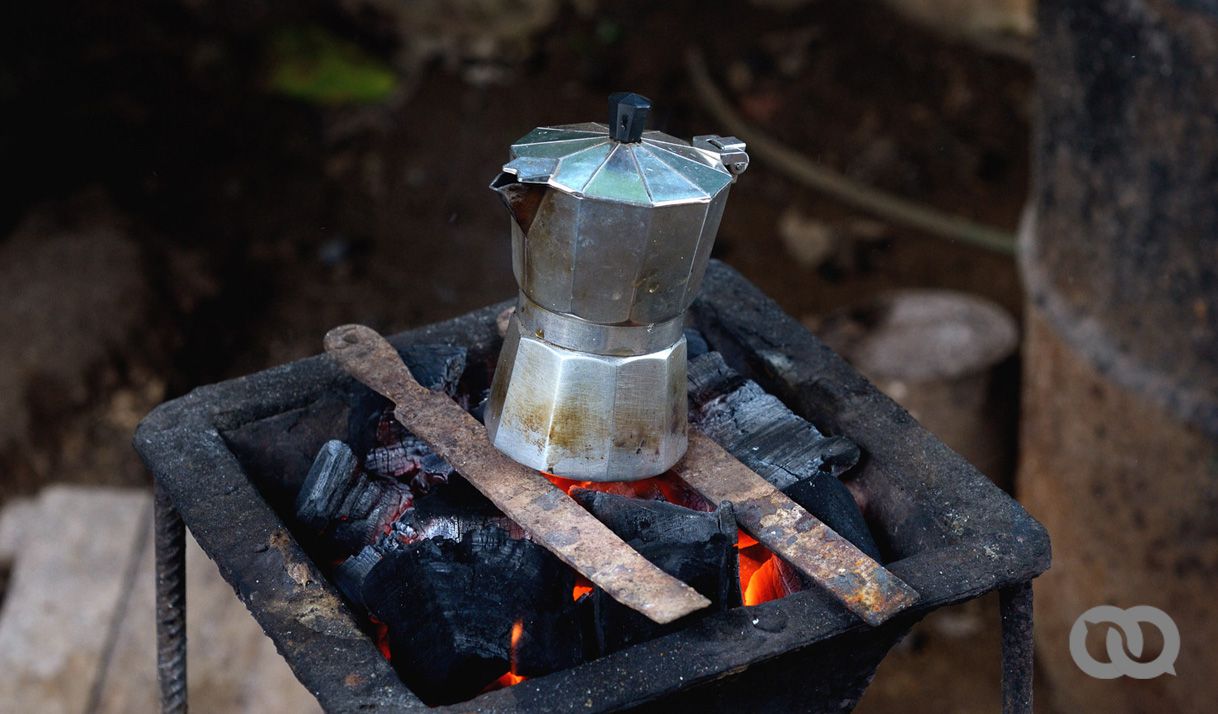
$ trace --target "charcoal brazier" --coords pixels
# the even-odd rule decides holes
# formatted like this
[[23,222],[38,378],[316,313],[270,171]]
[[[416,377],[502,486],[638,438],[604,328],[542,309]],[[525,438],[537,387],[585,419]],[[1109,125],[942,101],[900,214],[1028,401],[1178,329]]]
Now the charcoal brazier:
[[[778,600],[710,615],[676,632],[560,672],[532,679],[441,710],[591,712],[682,706],[711,711],[843,711],[857,702],[886,652],[928,611],[1000,589],[1003,613],[1004,711],[1031,712],[1030,581],[1050,565],[1048,534],[1019,505],[928,432],[736,272],[713,262],[690,314],[693,323],[734,368],[752,378],[827,433],[848,436],[864,454],[852,478],[866,498],[869,523],[885,555],[886,566],[921,594],[920,602],[884,625],[871,629],[818,590],[809,590]],[[292,532],[283,517],[296,494],[275,490],[302,478],[322,442],[345,433],[347,408],[356,385],[325,357],[314,357],[194,391],[157,408],[139,425],[134,444],[156,481],[158,528],[158,641],[163,703],[168,710],[185,706],[185,678],[181,534],[184,523],[270,637],[297,676],[329,711],[430,711],[403,683],[313,559],[307,534]],[[394,345],[448,344],[465,346],[472,360],[494,360],[501,342],[494,323],[506,303],[393,337]]]

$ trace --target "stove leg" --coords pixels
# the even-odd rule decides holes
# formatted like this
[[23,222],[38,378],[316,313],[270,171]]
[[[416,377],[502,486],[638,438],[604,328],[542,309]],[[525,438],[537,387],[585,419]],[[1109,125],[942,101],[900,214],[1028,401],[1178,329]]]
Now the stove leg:
[[161,713],[166,714],[184,714],[187,710],[185,532],[184,522],[159,483],[155,487],[155,549],[156,573],[157,663]]
[[999,590],[1002,628],[1002,665],[1003,714],[1031,714],[1033,710],[1033,641],[1032,616],[1033,610],[1032,583],[1028,581]]

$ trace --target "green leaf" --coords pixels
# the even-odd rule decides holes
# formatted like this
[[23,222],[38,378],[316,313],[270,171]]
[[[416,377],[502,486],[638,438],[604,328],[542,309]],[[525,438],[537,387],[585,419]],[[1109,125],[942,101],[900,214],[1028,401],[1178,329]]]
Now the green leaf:
[[397,88],[398,79],[392,68],[351,41],[339,37],[318,26],[281,28],[270,38],[267,80],[268,90],[314,104],[333,105],[353,103],[374,103],[386,100]]

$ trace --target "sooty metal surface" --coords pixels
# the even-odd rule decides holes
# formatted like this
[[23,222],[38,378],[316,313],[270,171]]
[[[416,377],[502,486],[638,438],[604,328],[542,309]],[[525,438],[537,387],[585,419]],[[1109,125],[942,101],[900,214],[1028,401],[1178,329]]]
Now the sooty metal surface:
[[[858,444],[864,457],[854,477],[867,498],[869,519],[890,570],[920,593],[919,604],[880,627],[870,629],[820,591],[810,590],[760,605],[714,614],[672,634],[442,710],[586,712],[695,706],[711,710],[778,708],[795,711],[841,711],[857,701],[887,650],[930,610],[1001,588],[1005,593],[1008,698],[1005,711],[1031,711],[1027,582],[1050,566],[1048,534],[1019,505],[928,432],[738,274],[714,262],[691,314],[698,328],[729,363],[830,435],[845,435]],[[274,507],[290,504],[320,445],[343,431],[355,384],[324,357],[315,357],[195,391],[159,407],[143,421],[134,444],[163,492],[304,684],[329,711],[430,711],[403,683]],[[472,360],[493,360],[501,343],[494,325],[502,304],[392,338],[399,349],[412,344],[452,344],[467,347]]]

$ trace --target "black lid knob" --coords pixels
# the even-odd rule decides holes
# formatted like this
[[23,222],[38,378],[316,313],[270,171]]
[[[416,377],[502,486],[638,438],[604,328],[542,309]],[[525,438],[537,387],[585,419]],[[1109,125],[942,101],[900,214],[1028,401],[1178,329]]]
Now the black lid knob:
[[627,92],[618,92],[609,96],[609,126],[611,138],[621,142],[640,142],[651,110],[651,103],[649,99],[638,94]]

